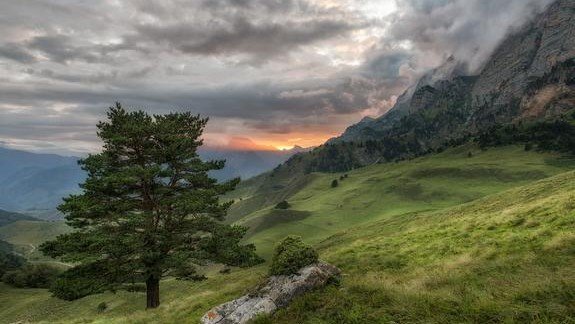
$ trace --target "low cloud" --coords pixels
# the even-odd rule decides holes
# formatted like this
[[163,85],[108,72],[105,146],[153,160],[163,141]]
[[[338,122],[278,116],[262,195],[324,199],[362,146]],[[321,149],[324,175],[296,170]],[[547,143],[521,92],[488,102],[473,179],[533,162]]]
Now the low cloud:
[[509,33],[519,28],[547,7],[553,0],[409,0],[399,2],[400,9],[394,18],[391,30],[391,37],[395,42],[407,41],[417,51],[419,56],[427,56],[434,55],[440,58],[445,58],[452,55],[468,64],[470,72],[477,72],[489,56]]

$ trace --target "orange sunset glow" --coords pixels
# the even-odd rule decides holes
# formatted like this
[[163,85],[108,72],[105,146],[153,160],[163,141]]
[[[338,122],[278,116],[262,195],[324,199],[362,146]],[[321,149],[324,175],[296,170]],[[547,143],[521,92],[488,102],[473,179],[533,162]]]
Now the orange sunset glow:
[[[264,136],[244,137],[236,136],[228,138],[223,134],[206,134],[205,141],[208,147],[236,151],[265,151],[288,150],[297,146],[305,148],[318,146],[324,143],[331,138],[337,135],[336,133],[332,134],[305,134],[295,133],[288,136],[268,134]],[[225,141],[221,140],[225,138]]]

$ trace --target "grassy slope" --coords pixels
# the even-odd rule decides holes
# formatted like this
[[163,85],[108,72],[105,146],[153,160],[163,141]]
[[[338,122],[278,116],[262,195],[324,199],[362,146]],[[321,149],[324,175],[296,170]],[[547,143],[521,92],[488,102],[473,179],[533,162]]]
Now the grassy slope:
[[282,310],[273,318],[262,319],[259,323],[412,323],[416,322],[435,323],[497,323],[502,322],[575,323],[575,172],[569,172],[537,183],[438,212],[408,214],[376,222],[335,235],[320,244],[322,257],[344,269],[343,286],[327,288],[300,298],[286,310]]
[[11,223],[22,220],[38,220],[33,217],[26,215],[18,213],[6,211],[0,209],[0,227],[4,226]]
[[[260,230],[251,232],[249,239],[257,245],[261,254],[268,257],[275,242],[290,234],[300,235],[313,244],[335,233],[369,221],[392,218],[399,215],[414,212],[437,210],[471,201],[478,198],[553,175],[570,169],[575,165],[573,160],[563,160],[550,155],[526,152],[520,147],[497,148],[482,152],[472,147],[462,147],[438,155],[430,156],[403,163],[376,165],[350,172],[348,178],[340,182],[339,188],[330,188],[331,181],[340,175],[326,174],[311,174],[309,183],[288,200],[293,207],[287,212],[274,210],[272,205],[239,219],[238,223]],[[471,150],[474,157],[466,157]]]
[[37,249],[40,244],[59,235],[69,231],[69,229],[64,222],[27,221],[19,221],[0,227],[0,239],[8,242],[15,246],[16,251],[24,255],[31,261],[49,260],[41,254]]
[[[264,251],[269,251],[270,242],[291,233],[299,234],[320,246],[322,257],[344,269],[345,273],[341,288],[331,287],[299,299],[292,307],[273,318],[273,322],[327,322],[356,323],[390,321],[479,321],[508,316],[510,311],[528,317],[538,313],[547,316],[568,316],[565,303],[572,302],[573,274],[568,264],[574,264],[573,247],[575,239],[573,205],[575,174],[569,173],[519,190],[515,190],[457,207],[458,204],[572,169],[574,162],[553,156],[526,152],[519,148],[504,148],[474,153],[474,157],[467,158],[468,149],[452,151],[440,155],[392,165],[379,165],[355,171],[336,190],[328,187],[334,175],[312,174],[310,183],[289,200],[297,211],[280,212],[281,226],[275,228],[276,220],[264,217],[269,210],[248,215],[241,221],[261,228],[250,238]],[[142,311],[145,299],[142,293],[108,293],[89,297],[73,302],[60,301],[41,290],[20,290],[0,286],[0,323],[26,319],[33,321],[60,321],[139,322],[194,323],[209,307],[240,295],[264,275],[265,266],[254,269],[234,271],[231,275],[215,275],[205,282],[191,283],[170,280],[163,282],[163,306],[155,311]],[[103,314],[98,314],[95,307],[104,300],[111,308]],[[299,222],[288,222],[293,215]]]

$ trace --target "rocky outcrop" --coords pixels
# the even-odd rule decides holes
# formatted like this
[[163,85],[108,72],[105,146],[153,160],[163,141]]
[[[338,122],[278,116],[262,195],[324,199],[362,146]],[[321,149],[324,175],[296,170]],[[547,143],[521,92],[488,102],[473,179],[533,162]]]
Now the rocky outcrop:
[[450,133],[483,130],[497,123],[507,123],[520,119],[534,117],[538,118],[556,116],[564,112],[575,99],[574,85],[559,74],[573,75],[574,67],[568,63],[575,58],[575,0],[556,0],[542,13],[518,30],[510,34],[492,54],[481,71],[475,77],[470,89],[457,86],[457,80],[466,74],[464,66],[451,57],[441,66],[427,73],[401,96],[395,106],[386,114],[367,123],[362,123],[351,126],[339,137],[331,140],[330,143],[347,142],[359,142],[369,140],[378,140],[389,135],[387,131],[396,126],[402,118],[425,109],[445,106],[443,99],[447,93],[448,88],[466,91],[468,93],[453,93],[456,96],[469,98],[464,102],[457,102],[458,107],[447,107],[461,110],[462,104],[466,110],[456,112],[465,114],[464,121],[457,130],[442,130]]
[[[503,42],[491,57],[481,73],[472,91],[473,105],[472,104],[473,115],[472,120],[475,127],[480,128],[495,116],[498,122],[508,122],[535,113],[534,102],[531,98],[534,82],[553,73],[557,66],[575,57],[575,1],[569,0],[557,0],[546,11],[529,24]],[[549,78],[545,83],[539,85],[544,88],[551,84],[557,85],[552,91],[548,88],[534,100],[537,102],[544,98],[546,103],[552,100],[550,94],[562,95],[566,90],[557,91],[561,86],[561,80]],[[537,105],[538,115],[546,115],[541,111],[546,109],[545,105]]]
[[270,314],[274,312],[279,308],[285,307],[296,297],[301,295],[306,292],[325,285],[333,278],[341,274],[339,269],[327,263],[321,262],[301,269],[298,274],[287,276],[274,276],[270,278],[254,292],[227,303],[221,305],[214,308],[205,314],[201,319],[201,323],[206,324],[239,324],[246,323],[261,314]]

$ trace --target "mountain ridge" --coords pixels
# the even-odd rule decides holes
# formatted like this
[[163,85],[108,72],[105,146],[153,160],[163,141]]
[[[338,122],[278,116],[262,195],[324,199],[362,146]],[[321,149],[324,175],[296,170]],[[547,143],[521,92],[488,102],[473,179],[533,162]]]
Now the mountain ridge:
[[[61,202],[63,198],[80,190],[79,184],[83,182],[86,176],[77,163],[80,157],[67,157],[54,154],[42,154],[0,147],[0,208],[28,213],[42,219],[51,220],[56,220],[62,217],[55,209]],[[226,167],[212,174],[216,179],[223,181],[238,177],[245,179],[255,176],[272,169],[295,154],[309,151],[305,148],[298,147],[288,150],[261,151],[239,150],[228,150],[208,147],[200,150],[199,154],[204,159],[226,160]]]
[[468,75],[463,65],[451,56],[442,66],[430,71],[399,97],[394,107],[380,118],[366,120],[351,126],[340,136],[331,140],[306,156],[291,159],[290,164],[299,163],[304,172],[322,171],[327,172],[343,171],[383,161],[391,162],[400,159],[411,158],[442,149],[453,143],[466,141],[499,125],[562,120],[573,111],[575,104],[575,18],[575,2],[568,0],[556,0],[547,10],[519,29],[509,34],[494,52],[477,75]]

